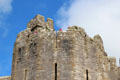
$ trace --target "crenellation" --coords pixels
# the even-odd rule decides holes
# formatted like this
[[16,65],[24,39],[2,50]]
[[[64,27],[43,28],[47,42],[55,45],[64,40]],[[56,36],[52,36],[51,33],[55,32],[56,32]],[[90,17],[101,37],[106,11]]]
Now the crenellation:
[[53,20],[49,18],[48,18],[46,23],[45,20],[44,16],[42,16],[38,14],[38,15],[33,18],[27,25],[27,28],[32,30],[30,31],[32,32],[36,32],[38,29],[41,30],[39,29],[44,30],[42,29],[50,30],[54,30],[53,26],[54,28],[53,21]]
[[114,57],[109,57],[110,66],[110,70],[115,71],[117,67],[116,64],[116,58]]
[[95,35],[93,39],[95,40],[93,41],[97,41],[96,42],[103,45],[103,42],[101,37],[98,33],[97,35]]
[[54,24],[52,19],[51,18],[47,18],[46,26],[47,24],[48,28],[53,29],[54,29]]
[[100,50],[103,51],[103,55],[106,56],[107,56],[106,52],[105,52],[102,39],[100,35],[95,35],[93,39],[96,43],[97,47],[99,47]]
[[31,30],[37,27],[45,27],[46,25],[45,26],[45,21],[44,16],[38,15],[36,16],[27,24],[27,28],[30,28]]

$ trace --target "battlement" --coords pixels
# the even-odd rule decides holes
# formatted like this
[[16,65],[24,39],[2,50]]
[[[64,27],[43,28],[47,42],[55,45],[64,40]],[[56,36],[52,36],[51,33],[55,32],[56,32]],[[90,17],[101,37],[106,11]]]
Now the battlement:
[[103,42],[101,36],[99,35],[95,35],[93,39],[95,40],[93,41],[95,41],[101,45],[103,46]]
[[109,61],[112,66],[116,66],[116,58],[114,57],[109,57]]
[[76,26],[69,26],[68,29],[68,31],[80,31],[85,32],[83,28]]
[[42,16],[38,14],[39,15],[37,15],[27,24],[27,28],[31,29],[31,31],[35,29],[36,28],[48,28],[52,30],[54,30],[53,20],[49,18],[47,18],[47,22],[45,22],[45,20],[44,16]]

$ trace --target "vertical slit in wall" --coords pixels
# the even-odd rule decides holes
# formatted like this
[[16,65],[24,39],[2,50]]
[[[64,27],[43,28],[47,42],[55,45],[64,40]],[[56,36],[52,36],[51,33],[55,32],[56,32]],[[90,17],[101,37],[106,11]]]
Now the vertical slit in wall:
[[57,80],[57,63],[55,63],[55,80]]
[[25,70],[25,75],[24,80],[27,80],[27,70]]
[[88,74],[88,70],[86,70],[86,80],[88,80],[89,79]]

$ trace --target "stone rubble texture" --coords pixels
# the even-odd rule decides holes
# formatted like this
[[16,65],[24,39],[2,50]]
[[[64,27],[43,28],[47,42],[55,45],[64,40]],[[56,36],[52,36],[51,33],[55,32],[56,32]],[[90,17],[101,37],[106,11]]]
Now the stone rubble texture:
[[[37,15],[36,17],[31,20],[28,24],[26,29],[18,34],[14,47],[12,69],[11,79],[1,79],[4,80],[120,80],[120,68],[116,64],[116,58],[112,57],[108,57],[107,54],[104,49],[103,42],[100,36],[98,35],[94,36],[94,38],[90,38],[82,28],[76,26],[68,27],[68,31],[59,31],[58,30],[57,35],[55,29],[54,31],[53,20],[49,18],[48,18],[46,23],[44,17],[40,15]],[[57,64],[57,70],[56,72],[56,68],[55,64]]]

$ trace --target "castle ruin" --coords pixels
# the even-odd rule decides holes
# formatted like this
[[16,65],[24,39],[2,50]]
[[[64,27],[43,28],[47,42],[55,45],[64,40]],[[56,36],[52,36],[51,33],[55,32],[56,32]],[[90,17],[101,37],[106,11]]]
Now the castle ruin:
[[105,51],[103,46],[103,42],[100,36],[98,35],[94,36],[94,38],[90,38],[85,32],[82,28],[76,26],[68,27],[68,31],[58,31],[57,34],[54,29],[53,22],[49,17],[45,23],[44,16],[38,15],[36,17],[29,22],[26,29],[18,34],[14,47],[11,77],[6,77],[0,78],[0,80],[120,80],[120,68],[116,64],[116,58],[112,57],[108,57],[106,52]]

